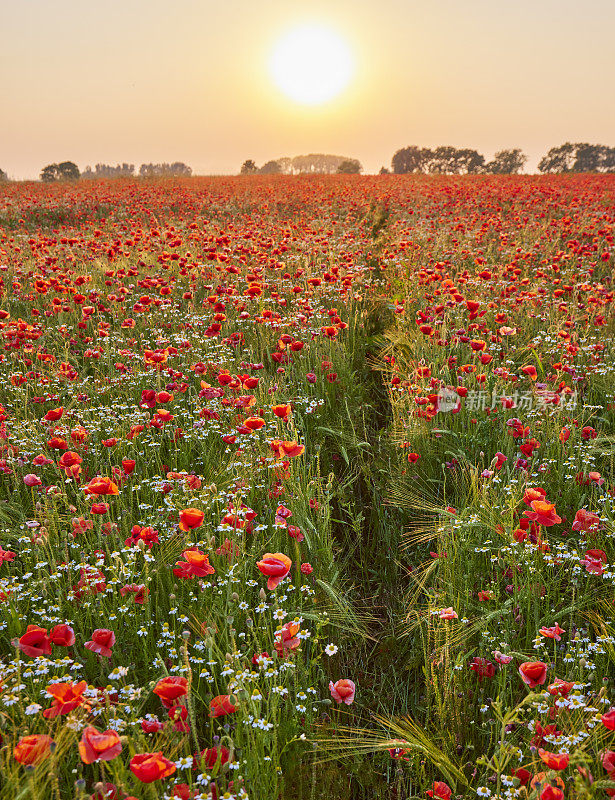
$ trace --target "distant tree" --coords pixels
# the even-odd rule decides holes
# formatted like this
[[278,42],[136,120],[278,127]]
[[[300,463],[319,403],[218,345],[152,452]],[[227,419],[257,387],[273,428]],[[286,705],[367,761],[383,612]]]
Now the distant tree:
[[1,169],[0,170],[0,182],[3,182],[8,181],[8,176],[6,172]]
[[182,162],[174,162],[171,164],[166,163],[156,164],[150,163],[141,165],[139,172],[140,177],[148,178],[171,177],[188,177],[192,175],[192,169]]
[[111,179],[125,177],[133,177],[135,168],[133,164],[124,163],[120,165],[113,166],[102,163],[97,163],[93,171],[88,165],[80,177],[90,179],[107,178]]
[[44,167],[41,172],[41,180],[44,182],[53,182],[65,180],[78,180],[80,176],[79,170],[76,164],[70,161],[66,161],[56,164],[51,164]]
[[594,145],[586,143],[576,143],[575,160],[570,171],[577,172],[601,172],[606,171],[604,162],[608,159],[608,151],[612,149],[602,145]]
[[297,156],[292,159],[291,166],[292,173],[307,174],[332,174],[336,173],[340,165],[345,161],[356,161],[353,159],[343,156],[319,153]]
[[282,157],[275,160],[279,165],[283,174],[290,174],[292,171],[292,158],[288,157]]
[[258,168],[255,163],[252,159],[248,159],[242,164],[240,172],[244,175],[254,174],[258,172]]
[[411,146],[398,150],[394,155],[391,163],[392,169],[395,174],[402,174],[422,172],[427,171],[426,167],[432,156],[432,151],[427,148],[420,148],[416,146]]
[[440,146],[433,151],[427,162],[427,169],[430,173],[441,174],[474,174],[482,171],[484,164],[484,157],[475,150],[469,149],[459,149],[452,146]]
[[615,171],[615,148],[597,144],[567,142],[557,147],[551,148],[538,164],[539,171],[545,173],[588,172],[611,173]]
[[382,175],[390,174],[390,170],[387,167],[383,166],[382,166],[379,171],[379,174]]
[[337,171],[338,174],[360,174],[362,170],[362,166],[360,162],[356,159],[346,159],[338,166]]
[[282,172],[282,168],[279,162],[275,160],[270,160],[261,167],[259,171],[262,174],[279,174]]
[[551,148],[538,164],[538,170],[543,173],[562,173],[571,171],[575,158],[575,145],[569,142],[559,146]]
[[485,172],[493,174],[516,174],[521,172],[527,160],[527,156],[519,148],[503,150],[496,152],[493,161],[487,163],[484,168]]

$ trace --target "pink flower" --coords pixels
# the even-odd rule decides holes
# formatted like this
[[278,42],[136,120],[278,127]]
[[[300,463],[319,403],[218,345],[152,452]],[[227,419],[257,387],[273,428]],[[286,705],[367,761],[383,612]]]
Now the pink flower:
[[439,611],[439,615],[440,619],[447,620],[452,620],[458,618],[458,614],[454,611],[452,607],[448,607]]
[[38,476],[34,474],[30,473],[25,475],[23,479],[25,485],[29,487],[39,486],[43,483]]
[[354,682],[348,679],[340,679],[335,684],[330,680],[329,687],[332,698],[339,704],[343,703],[350,705],[354,700],[356,688]]

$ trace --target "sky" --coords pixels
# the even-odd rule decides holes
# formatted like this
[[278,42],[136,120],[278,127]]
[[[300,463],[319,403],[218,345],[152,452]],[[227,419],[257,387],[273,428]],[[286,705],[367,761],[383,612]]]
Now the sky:
[[[0,167],[14,179],[36,178],[45,164],[72,159],[81,169],[97,163],[185,161],[196,174],[235,174],[247,157],[259,164],[276,157],[323,152],[358,158],[368,174],[388,165],[395,150],[408,145],[473,147],[490,159],[498,149],[520,147],[529,155],[528,172],[550,147],[571,140],[615,145],[615,0],[329,0],[103,0],[0,0]],[[304,24],[324,25],[340,35],[352,53],[355,69],[349,84],[338,96],[321,105],[302,105],[284,95],[271,78],[269,63],[276,45],[289,31]]]

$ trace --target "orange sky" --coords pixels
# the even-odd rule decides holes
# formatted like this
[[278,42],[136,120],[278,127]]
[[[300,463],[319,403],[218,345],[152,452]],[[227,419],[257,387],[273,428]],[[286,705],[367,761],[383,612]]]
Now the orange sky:
[[[0,0],[0,75],[1,83],[0,166],[13,178],[37,177],[43,164],[70,159],[82,168],[100,162],[186,161],[197,174],[236,173],[244,159],[252,158],[259,164],[274,157],[312,152],[328,152],[360,158],[368,173],[387,165],[396,149],[409,144],[472,146],[490,158],[496,149],[519,146],[530,156],[530,169],[550,146],[569,140],[615,144],[615,1],[607,0],[339,0],[296,2],[289,0],[106,0],[96,3],[86,0]],[[268,74],[268,60],[276,40],[292,27],[309,21],[331,26],[349,42],[358,68],[351,84],[341,96],[320,107],[302,107],[282,96]]]

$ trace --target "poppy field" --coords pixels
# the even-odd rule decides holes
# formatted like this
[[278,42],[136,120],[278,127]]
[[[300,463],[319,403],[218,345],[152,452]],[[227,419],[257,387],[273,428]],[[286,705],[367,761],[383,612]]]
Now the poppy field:
[[615,796],[615,284],[615,177],[611,176],[380,176],[198,178],[2,184],[0,200],[0,797],[9,799],[218,800],[478,798],[553,800]]

